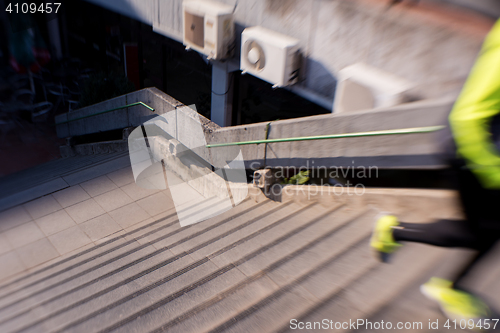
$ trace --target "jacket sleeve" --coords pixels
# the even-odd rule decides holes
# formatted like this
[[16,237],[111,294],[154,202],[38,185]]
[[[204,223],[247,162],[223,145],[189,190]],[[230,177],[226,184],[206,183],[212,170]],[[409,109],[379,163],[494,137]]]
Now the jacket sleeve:
[[500,19],[488,35],[484,43],[479,56],[449,117],[450,124],[457,147],[457,152],[465,161],[467,165],[485,188],[494,189],[500,189],[500,153],[496,148],[491,138],[490,126],[493,117],[500,113]]

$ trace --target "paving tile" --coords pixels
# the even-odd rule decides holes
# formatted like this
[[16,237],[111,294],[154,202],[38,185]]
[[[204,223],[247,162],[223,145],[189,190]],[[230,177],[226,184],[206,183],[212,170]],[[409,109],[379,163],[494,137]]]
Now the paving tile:
[[53,193],[52,195],[59,203],[63,208],[70,206],[88,199],[91,197],[78,185],[75,185],[63,190]]
[[80,184],[80,185],[90,196],[94,197],[99,195],[113,190],[117,188],[117,186],[105,175],[85,182]]
[[[95,246],[95,244],[94,243],[90,243],[86,245],[77,249],[68,252],[63,255],[59,255],[53,259],[49,260],[50,261],[45,262],[43,266],[48,266],[52,264],[60,261],[64,259],[80,253],[85,250],[86,250]],[[40,267],[38,267],[34,268],[28,269],[28,272],[32,272],[37,271],[41,268]]]
[[53,245],[61,255],[69,252],[84,246],[92,242],[90,238],[79,228],[79,225],[74,227],[70,228],[53,235],[48,238]]
[[152,216],[154,216],[172,208],[173,207],[173,203],[171,199],[161,192],[160,192],[138,201],[136,202],[147,212]]
[[8,230],[3,233],[12,247],[13,248],[18,248],[38,240],[45,237],[43,233],[36,224],[37,223],[33,222],[28,222],[17,227]]
[[53,196],[49,195],[35,200],[28,203],[24,204],[24,208],[26,209],[33,219],[36,219],[54,212],[62,209],[61,205],[55,200]]
[[4,231],[11,228],[18,226],[27,222],[31,221],[32,219],[31,217],[23,206],[19,206],[12,208],[1,213],[0,214],[0,231]]
[[62,178],[70,185],[80,184],[84,182],[117,170],[121,169],[125,167],[130,166],[130,158],[127,153],[127,155],[99,164],[93,166],[89,166],[83,170],[76,172]]
[[94,241],[98,240],[109,235],[117,232],[122,230],[122,227],[107,214],[105,214],[100,216],[89,221],[83,223],[78,226]]
[[172,198],[172,196],[171,192],[169,188],[165,189],[167,190],[161,190],[161,192],[167,196],[167,197]]
[[171,193],[174,193],[169,196],[175,198],[175,203],[178,205],[188,205],[204,201],[215,194],[208,194],[207,192],[207,196],[203,196],[190,185],[187,183],[181,183],[183,184],[176,185],[169,188]]
[[116,209],[124,206],[133,202],[133,200],[124,192],[120,189],[116,189],[114,190],[98,196],[94,198],[95,200],[105,211],[110,212]]
[[135,201],[139,200],[152,195],[158,192],[160,190],[150,189],[146,189],[139,186],[135,183],[132,183],[122,187],[120,188]]
[[60,256],[59,254],[51,243],[45,238],[44,238],[32,243],[15,250],[21,260],[27,268],[30,268]]
[[45,216],[36,220],[35,221],[39,228],[43,231],[46,236],[49,236],[58,232],[69,228],[76,225],[74,221],[68,214],[65,210],[62,210]]
[[136,203],[135,202],[117,209],[109,213],[110,216],[124,229],[129,227],[137,223],[149,218],[151,216],[147,212]]
[[81,223],[96,217],[105,213],[104,209],[99,205],[97,203],[94,199],[90,199],[85,201],[69,207],[65,209],[67,213],[71,216],[76,223]]
[[0,279],[3,279],[23,271],[26,269],[24,265],[16,252],[11,251],[0,256],[0,267],[3,269],[0,269]]
[[166,184],[165,174],[162,172],[158,172],[160,173],[155,173],[151,175],[145,179],[143,180],[149,182],[150,186],[150,188],[160,189],[164,189]]
[[132,169],[128,167],[113,172],[108,174],[107,173],[108,178],[112,181],[119,187],[121,187],[134,182],[134,179]]
[[7,237],[4,233],[0,233],[0,255],[4,254],[12,250],[13,248],[10,244],[7,239]]

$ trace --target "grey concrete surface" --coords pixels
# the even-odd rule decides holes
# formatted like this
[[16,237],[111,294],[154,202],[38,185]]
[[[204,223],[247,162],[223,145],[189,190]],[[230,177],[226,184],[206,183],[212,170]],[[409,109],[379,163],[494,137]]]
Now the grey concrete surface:
[[[382,210],[423,222],[457,213],[456,194],[451,191],[372,189],[359,196],[321,194],[314,186],[287,186],[290,192],[281,196],[282,202],[269,201],[258,188],[249,187],[250,197],[231,210],[196,224],[181,228],[167,190],[151,190],[148,196],[144,190],[135,190],[130,168],[126,167],[79,183],[60,193],[56,192],[0,214],[0,239],[8,244],[0,246],[0,296],[0,331],[5,332],[94,332],[98,331],[169,332],[273,332],[290,330],[290,320],[314,321],[326,318],[337,321],[362,319],[400,321],[422,321],[425,325],[429,319],[443,321],[444,317],[415,290],[445,262],[450,266],[461,263],[458,257],[451,261],[448,255],[464,253],[421,245],[407,244],[395,255],[391,265],[381,264],[370,255],[368,242],[375,216]],[[482,291],[497,287],[498,268],[489,261],[482,267],[481,276],[490,277],[479,285]],[[182,209],[193,209],[188,201]],[[500,304],[496,296],[491,294],[495,304]],[[109,195],[108,201],[99,199]]]

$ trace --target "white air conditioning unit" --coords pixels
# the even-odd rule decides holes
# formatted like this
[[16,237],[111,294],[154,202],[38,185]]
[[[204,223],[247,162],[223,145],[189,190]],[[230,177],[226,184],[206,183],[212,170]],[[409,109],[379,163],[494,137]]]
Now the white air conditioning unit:
[[409,81],[372,67],[362,63],[357,63],[343,69],[339,72],[334,104],[334,112],[346,112],[362,110],[366,110],[383,107],[389,107],[409,101],[408,90],[413,86]]
[[301,59],[299,45],[299,40],[258,26],[245,29],[242,34],[241,51],[241,58],[240,69],[245,73],[249,73],[272,84],[274,88],[291,85],[298,81]]
[[217,2],[205,0],[191,0],[183,2],[183,42],[187,49],[193,49],[205,55],[210,59],[224,59],[232,56],[234,49],[234,31],[233,8],[232,6]]

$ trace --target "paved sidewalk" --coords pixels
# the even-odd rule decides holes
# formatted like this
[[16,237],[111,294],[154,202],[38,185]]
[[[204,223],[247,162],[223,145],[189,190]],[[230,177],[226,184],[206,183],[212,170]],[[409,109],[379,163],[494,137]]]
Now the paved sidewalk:
[[131,168],[127,167],[67,188],[15,207],[0,213],[0,281],[50,261],[59,260],[61,256],[67,256],[107,240],[111,235],[115,236],[121,232],[126,232],[137,227],[141,224],[147,224],[173,208],[173,202],[169,190],[161,190],[143,189],[135,184]]

